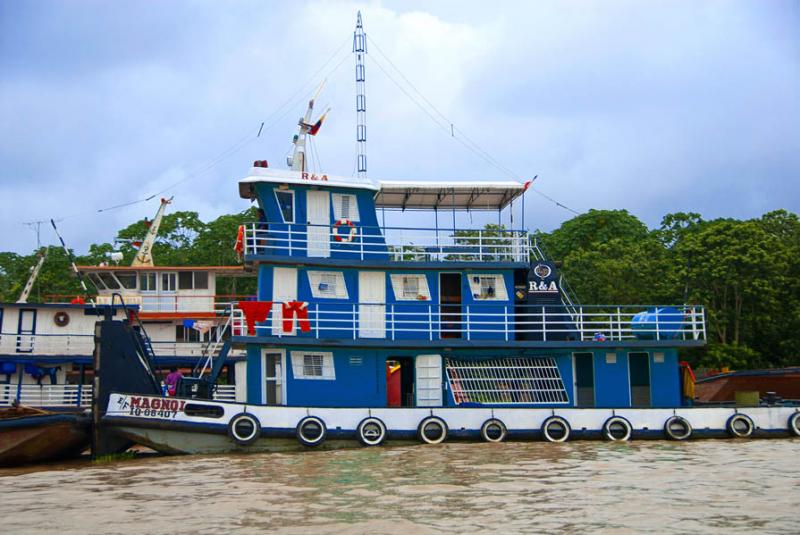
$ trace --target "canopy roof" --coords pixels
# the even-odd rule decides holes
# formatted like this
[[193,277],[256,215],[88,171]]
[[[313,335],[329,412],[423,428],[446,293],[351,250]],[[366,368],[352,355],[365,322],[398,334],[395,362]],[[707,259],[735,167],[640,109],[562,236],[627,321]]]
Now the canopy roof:
[[442,209],[471,210],[501,210],[526,191],[530,184],[513,181],[482,181],[456,180],[444,182],[420,181],[374,181],[362,178],[340,177],[326,174],[306,173],[289,170],[279,170],[257,167],[253,167],[247,177],[239,181],[239,191],[242,198],[254,199],[256,194],[253,186],[257,183],[292,184],[313,185],[323,187],[339,187],[371,190],[375,192],[376,207],[381,208],[407,210],[413,209],[422,210]]
[[243,266],[139,266],[117,265],[99,265],[95,266],[76,266],[79,271],[85,273],[96,272],[165,272],[188,271],[201,271],[212,272],[221,276],[251,276],[253,275],[245,271]]
[[379,191],[375,194],[376,207],[382,208],[406,210],[410,209],[429,210],[435,209],[480,210],[501,210],[525,192],[530,184],[511,181],[478,181],[455,180],[451,182],[429,182],[381,181]]

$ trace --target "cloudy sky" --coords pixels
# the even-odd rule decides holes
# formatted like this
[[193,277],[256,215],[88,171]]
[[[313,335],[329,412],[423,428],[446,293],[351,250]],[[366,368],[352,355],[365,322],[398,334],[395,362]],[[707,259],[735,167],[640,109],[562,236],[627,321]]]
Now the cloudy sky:
[[[93,1],[23,2],[0,0],[0,250],[29,251],[35,246],[35,234],[21,222],[55,217],[68,243],[82,252],[90,243],[113,240],[117,229],[156,210],[160,195],[175,195],[173,210],[196,210],[205,219],[246,208],[235,187],[254,159],[267,159],[272,167],[283,167],[294,128],[316,83],[328,79],[318,105],[333,108],[316,142],[318,169],[332,174],[351,176],[355,160],[355,92],[352,35],[357,10],[361,10],[370,41],[367,68],[369,175],[374,178],[436,180],[533,178],[537,189],[579,212],[594,208],[626,208],[652,227],[669,211],[697,211],[708,217],[752,217],[780,207],[800,213],[800,2],[795,0],[709,1],[581,1],[491,2],[439,2]],[[526,201],[526,225],[550,230],[573,215],[534,193]],[[97,213],[100,209],[155,195],[152,201]],[[43,228],[43,243],[55,242],[51,230]],[[464,135],[481,149],[468,151]]]

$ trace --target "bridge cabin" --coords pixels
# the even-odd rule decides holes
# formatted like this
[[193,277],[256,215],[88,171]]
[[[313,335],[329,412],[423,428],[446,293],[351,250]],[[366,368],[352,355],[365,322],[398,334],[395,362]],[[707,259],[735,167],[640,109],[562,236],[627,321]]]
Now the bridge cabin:
[[[267,405],[352,407],[524,406],[533,407],[672,407],[682,405],[678,348],[704,344],[703,310],[699,307],[662,307],[580,306],[565,292],[557,269],[524,229],[469,229],[439,226],[439,216],[460,211],[513,211],[513,202],[523,203],[528,184],[513,182],[383,182],[267,169],[258,161],[247,177],[239,182],[240,195],[258,203],[260,218],[241,231],[240,243],[246,267],[258,273],[258,299],[233,312],[242,334],[232,340],[247,351],[247,361],[236,370],[239,382],[246,376],[246,386],[237,390],[237,401]],[[409,222],[417,211],[433,212],[435,227],[386,227],[383,215],[386,210],[402,211]]]

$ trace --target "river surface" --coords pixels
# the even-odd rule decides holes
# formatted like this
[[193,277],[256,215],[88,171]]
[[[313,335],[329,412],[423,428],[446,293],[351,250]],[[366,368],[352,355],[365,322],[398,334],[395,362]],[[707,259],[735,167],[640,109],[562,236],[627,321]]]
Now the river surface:
[[140,458],[96,464],[84,461],[0,471],[2,533],[226,533],[234,529],[243,533],[405,533],[413,535],[444,532],[576,532],[601,531],[617,533],[800,532],[800,439],[746,441],[710,440],[685,443],[643,441],[620,444],[603,442],[541,443],[455,443],[432,446],[387,447],[280,454]]

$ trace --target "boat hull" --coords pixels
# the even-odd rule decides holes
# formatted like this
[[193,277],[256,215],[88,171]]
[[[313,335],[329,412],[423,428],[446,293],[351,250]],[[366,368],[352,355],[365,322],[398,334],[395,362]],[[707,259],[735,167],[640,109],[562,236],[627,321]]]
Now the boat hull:
[[[497,408],[341,408],[262,406],[220,402],[112,394],[108,411],[103,418],[104,427],[131,440],[168,454],[240,452],[247,451],[288,451],[308,448],[308,441],[300,440],[299,426],[311,416],[324,423],[324,439],[315,447],[327,449],[361,445],[360,425],[367,419],[378,420],[386,427],[382,445],[424,441],[420,434],[420,423],[431,417],[439,418],[446,427],[446,440],[480,441],[487,439],[481,428],[490,420],[500,421],[505,431],[501,440],[554,440],[545,429],[554,416],[564,420],[569,429],[567,440],[595,440],[608,438],[606,425],[611,418],[622,419],[630,424],[630,434],[624,439],[671,439],[664,425],[676,415],[691,426],[687,438],[730,438],[729,421],[737,414],[744,415],[754,424],[748,438],[765,438],[794,436],[789,421],[800,409],[796,407],[718,408],[607,409]],[[246,414],[258,421],[258,428],[252,441],[245,444],[235,439],[231,431],[231,421]],[[204,409],[207,415],[196,416]]]
[[90,420],[87,415],[80,413],[44,413],[25,416],[0,419],[0,466],[9,466],[77,457],[90,445]]

